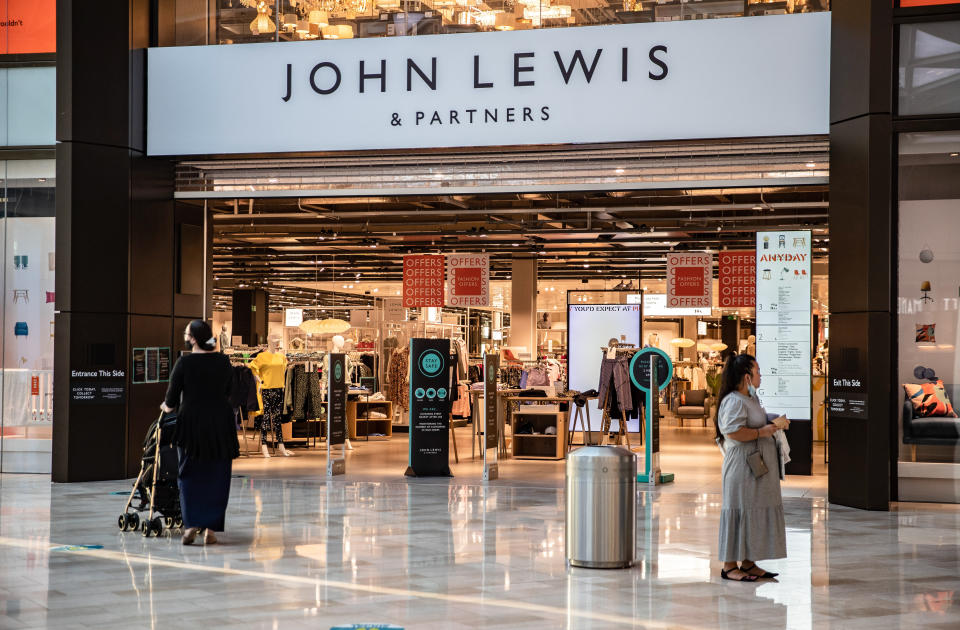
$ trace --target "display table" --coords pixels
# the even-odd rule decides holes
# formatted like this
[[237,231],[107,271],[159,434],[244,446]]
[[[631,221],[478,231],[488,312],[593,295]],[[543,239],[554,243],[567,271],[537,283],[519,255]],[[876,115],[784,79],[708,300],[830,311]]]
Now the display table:
[[[514,458],[523,459],[559,460],[565,458],[567,450],[567,426],[573,399],[566,397],[528,397],[508,396],[505,401],[510,404],[510,415],[512,454]],[[518,433],[517,429],[529,424],[536,433]],[[549,435],[544,433],[545,428],[553,426],[557,432]],[[559,410],[559,403],[567,403],[567,410]],[[542,403],[540,404],[519,404],[521,403]]]
[[[346,406],[346,416],[348,435],[349,439],[356,439],[360,437],[368,437],[372,434],[380,434],[384,437],[392,437],[393,402],[389,400],[368,400],[362,397],[356,400],[348,400]],[[385,414],[385,418],[370,418],[369,414],[375,412]]]

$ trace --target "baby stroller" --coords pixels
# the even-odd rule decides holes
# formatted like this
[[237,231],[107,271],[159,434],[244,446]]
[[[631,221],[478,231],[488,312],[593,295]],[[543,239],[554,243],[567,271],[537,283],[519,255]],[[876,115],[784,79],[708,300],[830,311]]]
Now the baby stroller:
[[[140,472],[130,494],[124,511],[118,518],[118,528],[123,531],[135,531],[139,529],[144,537],[160,536],[164,530],[181,529],[183,524],[179,497],[178,476],[178,457],[176,449],[172,442],[177,420],[176,414],[160,414],[148,430],[144,441]],[[149,512],[145,519],[140,517],[140,512]]]

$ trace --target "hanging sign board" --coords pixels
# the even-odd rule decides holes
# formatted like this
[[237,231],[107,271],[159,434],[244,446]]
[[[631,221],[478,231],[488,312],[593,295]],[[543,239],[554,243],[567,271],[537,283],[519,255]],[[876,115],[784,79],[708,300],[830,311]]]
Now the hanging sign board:
[[334,446],[345,444],[347,430],[346,423],[347,390],[346,375],[346,355],[342,353],[330,353],[329,358],[328,393],[327,428],[327,476],[345,474],[345,456],[341,447],[341,457],[336,459]]
[[719,256],[719,307],[724,308],[754,308],[756,300],[756,251],[720,251]]
[[446,256],[447,266],[447,292],[446,305],[464,307],[489,307],[489,254],[451,254]]
[[403,257],[403,308],[432,307],[442,307],[444,300],[444,273],[445,261],[443,255],[409,255]]
[[410,339],[410,374],[409,383],[410,427],[408,467],[405,474],[409,476],[452,476],[449,467],[449,443],[450,419],[449,388],[450,384],[449,365],[450,341],[443,339]]
[[303,309],[285,309],[285,326],[290,327],[299,327],[303,322]]
[[806,231],[757,232],[756,303],[756,357],[761,368],[762,383],[757,392],[767,411],[785,415],[791,420],[811,420],[812,367],[811,360],[811,231]]
[[712,304],[713,255],[709,253],[667,253],[667,290],[666,307],[671,308],[695,307],[704,308],[710,308]]
[[406,312],[401,298],[388,298],[383,301],[384,307],[384,320],[388,322],[398,322],[405,321],[406,317]]
[[[576,31],[552,28],[466,34],[261,43],[232,46],[151,47],[147,49],[147,149],[149,155],[185,155],[590,143],[829,134],[830,12],[722,20],[698,20],[577,27]],[[272,126],[269,133],[250,133],[248,117],[223,115],[238,103],[264,121],[312,121],[336,111],[329,124],[284,124]],[[600,102],[632,115],[588,115]],[[764,109],[777,115],[757,115],[757,96],[762,93]]]

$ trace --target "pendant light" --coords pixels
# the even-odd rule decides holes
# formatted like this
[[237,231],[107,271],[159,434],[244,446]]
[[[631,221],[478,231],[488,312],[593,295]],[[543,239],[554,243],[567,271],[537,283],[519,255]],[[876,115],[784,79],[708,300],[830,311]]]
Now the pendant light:
[[265,1],[261,0],[256,6],[257,12],[257,16],[250,24],[250,31],[255,35],[272,33],[276,31],[276,24],[270,18],[271,9],[267,5]]

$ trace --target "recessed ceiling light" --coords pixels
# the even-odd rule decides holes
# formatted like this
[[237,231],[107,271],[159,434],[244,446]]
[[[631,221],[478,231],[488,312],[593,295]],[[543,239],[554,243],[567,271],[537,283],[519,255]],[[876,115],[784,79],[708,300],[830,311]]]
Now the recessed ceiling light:
[[[960,156],[960,153],[954,152],[952,153],[950,153],[950,157],[956,157]],[[40,180],[43,181],[45,180]]]
[[622,168],[618,168],[615,170],[616,174],[622,174],[626,171]]
[[812,162],[809,162],[805,164],[807,168],[816,168],[816,163]]

